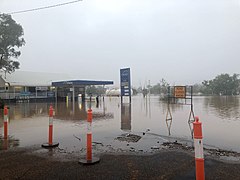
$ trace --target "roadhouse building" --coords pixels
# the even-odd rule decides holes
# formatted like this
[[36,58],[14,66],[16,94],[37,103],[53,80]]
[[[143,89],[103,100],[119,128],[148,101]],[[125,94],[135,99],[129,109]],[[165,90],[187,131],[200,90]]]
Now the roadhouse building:
[[104,81],[82,80],[73,80],[69,75],[57,73],[30,72],[24,71],[16,71],[11,74],[4,73],[0,73],[0,97],[4,100],[14,101],[33,100],[47,100],[62,99],[66,97],[66,96],[71,97],[77,98],[78,94],[82,94],[85,98],[85,90],[86,86],[93,85],[108,85],[113,84],[113,81]]

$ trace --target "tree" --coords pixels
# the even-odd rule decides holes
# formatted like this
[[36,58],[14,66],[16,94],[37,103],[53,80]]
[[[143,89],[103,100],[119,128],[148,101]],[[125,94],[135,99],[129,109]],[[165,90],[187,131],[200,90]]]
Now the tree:
[[132,87],[133,95],[137,95],[138,92],[136,88]]
[[228,74],[222,74],[217,76],[212,80],[206,81],[206,80],[201,83],[205,86],[205,92],[218,95],[237,95],[239,92],[239,82],[240,82],[238,78],[239,75],[238,74],[234,74],[231,76]]
[[168,88],[169,84],[166,80],[162,78],[160,81],[161,86],[160,84],[161,93],[166,94],[168,93]]
[[[193,87],[193,94],[204,93],[205,90],[206,92],[206,89],[204,85],[202,84],[194,84]],[[206,94],[211,94],[211,92],[210,92]]]
[[10,73],[14,71],[19,68],[20,63],[15,60],[10,59],[13,58],[17,59],[21,54],[22,53],[18,50],[21,46],[25,45],[25,41],[23,37],[23,29],[21,25],[16,23],[15,20],[12,19],[11,15],[5,14],[0,14],[0,70],[4,70],[5,72]]
[[159,94],[160,94],[160,83],[156,83],[158,84],[154,85],[150,88],[150,93],[152,94],[156,94],[154,95]]
[[148,85],[147,88],[148,89],[150,90],[150,94],[156,94],[154,95],[159,94],[167,94],[169,83],[168,84],[166,80],[162,78],[157,84],[152,86]]

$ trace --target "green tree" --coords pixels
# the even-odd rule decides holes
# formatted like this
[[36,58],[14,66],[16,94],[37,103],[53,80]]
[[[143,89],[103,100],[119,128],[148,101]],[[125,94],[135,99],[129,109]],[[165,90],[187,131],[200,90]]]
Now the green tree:
[[132,87],[133,95],[137,95],[138,92],[136,88]]
[[150,88],[150,93],[152,94],[156,94],[154,95],[159,94],[160,94],[160,83],[156,83],[158,84],[154,85]]
[[[21,25],[16,23],[15,20],[12,19],[11,15],[5,14],[0,14],[0,69],[4,70],[5,72],[10,73],[14,71],[19,68],[20,63],[16,60],[21,54],[22,53],[18,50],[21,46],[25,45],[25,41],[23,37],[23,29]],[[10,59],[15,57],[15,60]]]
[[235,95],[239,93],[239,82],[240,82],[238,78],[240,76],[237,74],[233,74],[232,76],[228,74],[222,74],[217,76],[212,80],[206,81],[206,80],[201,83],[205,86],[205,93],[209,93],[217,95]]
[[162,79],[157,84],[152,86],[148,85],[147,88],[148,89],[149,89],[151,94],[156,94],[154,95],[159,94],[167,94],[167,90],[168,90],[169,83],[166,82],[166,80]]
[[169,84],[166,80],[162,78],[160,81],[160,92],[164,94],[167,94],[168,92],[168,88]]
[[[194,84],[193,87],[193,94],[203,93],[205,90],[206,89],[204,85],[202,84]],[[208,94],[212,94],[210,93],[212,92],[208,93]]]

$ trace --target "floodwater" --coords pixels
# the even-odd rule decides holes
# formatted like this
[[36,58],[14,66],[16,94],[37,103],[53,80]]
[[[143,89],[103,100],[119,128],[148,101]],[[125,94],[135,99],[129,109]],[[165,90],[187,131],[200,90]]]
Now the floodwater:
[[[168,121],[166,123],[166,118],[168,107],[167,103],[160,101],[158,96],[153,96],[145,98],[141,96],[133,96],[131,105],[124,103],[121,105],[119,97],[105,97],[104,101],[101,99],[97,107],[95,102],[91,103],[93,114],[92,130],[94,151],[96,153],[106,152],[114,150],[120,152],[136,150],[148,152],[159,143],[169,140],[177,140],[181,141],[192,142],[192,125],[188,123],[190,112],[190,105],[173,104],[169,106],[172,117],[172,122]],[[205,146],[213,147],[240,152],[240,114],[239,110],[240,104],[240,99],[238,96],[224,97],[213,97],[209,96],[203,97],[193,97],[193,104],[194,114],[199,117],[202,123],[204,142]],[[9,136],[8,149],[15,146],[19,147],[38,146],[48,141],[48,130],[49,120],[48,115],[49,103],[24,103],[10,104],[9,115]],[[59,148],[67,152],[84,152],[86,148],[87,118],[87,109],[91,106],[89,102],[84,103],[61,102],[52,104],[55,111],[53,126],[54,126],[54,141],[60,143]],[[127,134],[134,134],[142,137],[138,143],[119,141],[118,137],[127,136]],[[3,134],[3,112],[1,112],[0,127],[1,137]]]

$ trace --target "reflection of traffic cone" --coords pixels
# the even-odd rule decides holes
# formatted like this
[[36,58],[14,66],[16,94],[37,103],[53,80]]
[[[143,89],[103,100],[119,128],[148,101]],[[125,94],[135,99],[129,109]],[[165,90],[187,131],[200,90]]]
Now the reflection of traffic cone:
[[8,111],[7,106],[4,106],[4,139],[7,139],[8,137]]
[[7,150],[8,148],[8,139],[3,139],[3,150]]
[[101,160],[97,157],[93,157],[92,154],[92,111],[90,108],[88,111],[87,124],[88,122],[87,127],[87,152],[86,159],[82,159],[78,162],[85,165],[90,165],[98,163]]
[[53,108],[54,107],[50,106],[49,111],[49,134],[48,143],[46,143],[42,144],[42,147],[47,148],[49,148],[58,147],[59,143],[57,143],[53,142]]
[[195,122],[193,122],[194,138],[195,156],[196,174],[196,180],[203,180],[205,179],[204,170],[204,164],[203,149],[202,132],[202,123],[200,122],[198,117],[195,117]]
[[68,100],[69,102],[68,96],[66,96],[66,106],[68,109]]

